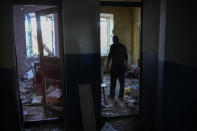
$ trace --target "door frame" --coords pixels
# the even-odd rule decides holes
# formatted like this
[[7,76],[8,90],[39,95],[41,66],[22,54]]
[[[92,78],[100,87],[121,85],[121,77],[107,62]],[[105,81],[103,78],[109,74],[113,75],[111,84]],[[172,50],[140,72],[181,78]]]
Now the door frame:
[[[66,76],[65,71],[66,66],[64,60],[64,55],[63,32],[63,26],[62,11],[62,7],[61,0],[55,0],[51,1],[45,0],[40,1],[38,0],[13,0],[12,5],[12,10],[16,5],[29,6],[33,5],[38,6],[53,6],[59,8],[58,17],[58,25],[59,43],[59,47],[60,62],[61,63],[60,67],[62,71],[61,74],[62,84],[63,86],[62,91],[64,95],[63,96],[63,110],[65,111],[65,106],[66,104],[65,98],[66,90],[65,80]],[[22,106],[23,106],[21,102],[19,102],[21,119],[22,128],[25,129],[23,128],[27,125],[24,123],[23,114],[23,110]],[[19,92],[18,72],[18,69],[16,68],[17,80],[16,83],[18,87],[17,88]],[[66,112],[65,112],[64,113],[64,118],[65,118]],[[16,52],[15,51],[16,60],[17,58]],[[12,12],[12,17],[14,17],[14,15]],[[16,67],[17,67],[17,60],[16,62]],[[14,28],[13,26],[13,30],[14,32]],[[16,46],[14,42],[15,48]],[[20,99],[20,95],[19,93],[19,97]],[[65,122],[67,121],[64,119]],[[30,123],[29,123],[27,124],[32,124]],[[15,37],[15,34],[14,35]],[[16,51],[16,48],[15,49]]]
[[101,6],[105,7],[109,6],[114,7],[136,7],[140,8],[140,63],[139,61],[140,67],[140,77],[139,81],[140,79],[139,86],[139,107],[138,111],[137,116],[140,116],[141,114],[141,101],[142,87],[141,89],[142,82],[142,78],[143,62],[143,51],[142,36],[142,28],[143,16],[142,18],[143,14],[142,14],[143,12],[143,0],[141,0],[142,2],[122,2],[106,1],[101,1],[100,4],[100,8]]

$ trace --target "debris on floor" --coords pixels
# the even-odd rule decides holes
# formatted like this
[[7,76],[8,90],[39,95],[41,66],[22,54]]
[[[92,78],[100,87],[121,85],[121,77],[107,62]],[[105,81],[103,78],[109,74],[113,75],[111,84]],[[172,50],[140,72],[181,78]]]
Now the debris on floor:
[[24,119],[25,123],[27,121],[38,121],[45,120],[54,119],[58,119],[58,117],[52,113],[45,110],[43,105],[38,105],[34,106],[30,105],[31,106],[23,106],[23,111]]
[[102,131],[118,131],[115,129],[114,128],[110,123],[106,122],[104,126],[101,130]]
[[58,88],[55,89],[48,94],[47,93],[46,99],[48,104],[57,105],[61,105],[61,101],[60,98],[62,95],[62,93],[60,89]]
[[30,115],[31,114],[27,112],[27,111],[26,109],[23,113],[24,116]]
[[131,87],[130,91],[130,95],[133,97],[138,97],[139,95],[139,87],[138,86],[134,86],[132,87]]
[[34,73],[32,69],[30,69],[24,76],[24,78],[29,79],[33,79],[34,75]]
[[33,82],[31,80],[25,79],[27,80],[23,80],[19,81],[19,87],[20,97],[22,101],[22,104],[31,104],[33,98],[34,92],[33,93],[33,89],[32,85],[33,87]]
[[36,95],[33,97],[32,104],[41,104],[42,102],[42,96],[38,96]]
[[[47,106],[47,109],[45,105],[43,105],[43,95],[42,93],[44,88],[42,88],[40,84],[41,80],[40,73],[38,72],[37,71],[35,76],[34,73],[34,72],[33,68],[28,70],[28,72],[24,74],[20,74],[18,78],[19,78],[19,86],[20,98],[22,102],[23,107],[23,111],[24,121],[36,121],[54,119],[58,119],[59,117],[54,112],[53,114],[51,110],[50,112]],[[62,95],[62,93],[59,88],[60,87],[52,87],[47,89],[48,92],[47,99],[50,104],[59,105],[61,104],[60,99]],[[56,107],[52,109],[59,110],[59,112],[63,110],[63,108],[61,107]]]
[[62,90],[60,88],[60,82],[59,80],[51,79],[47,79],[46,88],[46,95],[45,93],[46,97],[46,103],[49,104],[50,104],[54,106],[61,106],[62,104],[62,98],[61,100],[62,96]]
[[24,131],[64,131],[68,129],[66,128],[64,122],[59,122],[57,123],[43,124],[38,125],[31,127],[25,128]]
[[[103,93],[102,94],[101,102],[102,112],[102,117],[115,117],[129,115],[133,115],[137,113],[138,107],[139,88],[139,80],[132,81],[132,86],[129,79],[125,81],[125,86],[124,97],[123,99],[119,99],[118,97],[119,93],[119,88],[120,88],[118,80],[116,86],[115,98],[113,99],[109,97],[110,93],[110,76],[107,74],[105,74],[103,78],[103,83],[101,86],[105,85],[104,90],[105,90],[105,93],[106,103],[105,105]],[[103,90],[103,89],[101,90],[102,92]]]
[[124,93],[128,95],[129,93],[130,95],[130,87],[126,87],[128,88],[125,88]]

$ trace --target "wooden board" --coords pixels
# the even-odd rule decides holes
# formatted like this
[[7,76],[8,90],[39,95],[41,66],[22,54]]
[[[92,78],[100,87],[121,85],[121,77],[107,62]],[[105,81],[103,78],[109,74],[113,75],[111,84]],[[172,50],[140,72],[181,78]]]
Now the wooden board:
[[81,85],[78,85],[79,91],[80,101],[82,117],[84,131],[97,131],[96,124],[94,108],[93,102],[92,89],[90,84],[85,84]]

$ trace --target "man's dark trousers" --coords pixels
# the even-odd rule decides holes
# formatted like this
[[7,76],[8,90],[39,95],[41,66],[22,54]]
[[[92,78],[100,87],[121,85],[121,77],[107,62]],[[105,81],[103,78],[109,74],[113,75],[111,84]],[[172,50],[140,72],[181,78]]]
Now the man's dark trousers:
[[113,65],[110,71],[111,82],[110,89],[110,96],[113,97],[115,96],[116,82],[118,78],[120,85],[119,97],[122,98],[123,98],[124,94],[125,78],[125,72],[124,67],[113,67]]

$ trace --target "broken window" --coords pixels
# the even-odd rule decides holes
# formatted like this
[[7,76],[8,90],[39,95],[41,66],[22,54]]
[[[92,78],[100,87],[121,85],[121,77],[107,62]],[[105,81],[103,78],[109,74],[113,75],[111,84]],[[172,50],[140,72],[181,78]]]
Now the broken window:
[[[42,37],[43,38],[42,40],[44,44],[43,46],[44,52],[44,56],[56,56],[55,43],[55,39],[54,20],[54,16],[52,13],[51,15],[43,16],[41,18]],[[37,27],[35,13],[27,13],[29,14],[25,14],[25,25],[26,41],[27,57],[35,57],[39,55],[38,50],[37,32]]]
[[112,34],[113,28],[113,14],[101,13],[100,16],[100,40],[101,44],[100,42],[101,50],[101,56],[107,56],[109,52],[110,46],[112,44],[112,40],[113,32]]
[[35,13],[27,13],[29,14],[25,14],[25,27],[26,41],[27,57],[34,57],[38,56],[39,52],[38,54],[38,49],[37,34],[37,27]]
[[41,23],[42,36],[43,46],[44,52],[44,56],[56,56],[55,45],[54,25],[54,14],[49,14],[51,15],[42,16],[40,17]]

